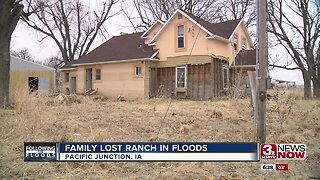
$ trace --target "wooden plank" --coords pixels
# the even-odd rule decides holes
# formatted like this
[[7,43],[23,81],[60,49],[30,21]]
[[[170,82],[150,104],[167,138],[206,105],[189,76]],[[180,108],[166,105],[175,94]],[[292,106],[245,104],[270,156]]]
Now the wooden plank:
[[191,81],[192,85],[191,83],[192,91],[191,89],[192,98],[194,98],[194,65],[191,65],[191,69],[192,83]]
[[210,90],[211,88],[210,93],[211,94],[210,97],[213,98],[214,96],[214,70],[213,57],[211,60],[210,72],[211,70],[210,74],[211,84]]
[[200,94],[200,88],[199,90],[200,82],[200,74],[199,65],[197,65],[197,98],[199,98]]
[[206,84],[205,79],[206,81],[205,75],[206,77],[205,68],[205,63],[203,66],[203,97],[201,98],[205,99],[205,91],[206,93],[205,88],[205,82]]

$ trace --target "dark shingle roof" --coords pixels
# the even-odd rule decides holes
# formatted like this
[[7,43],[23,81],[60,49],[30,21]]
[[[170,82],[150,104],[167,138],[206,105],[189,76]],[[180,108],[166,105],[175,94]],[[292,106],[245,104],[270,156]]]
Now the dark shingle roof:
[[[139,37],[144,33],[140,32],[140,33],[127,34],[113,37],[107,41],[96,48],[86,55],[72,62],[72,64],[83,64],[92,63],[107,62],[127,60],[136,59],[149,58],[158,50],[154,50],[149,46],[145,44],[143,39]],[[62,69],[69,68],[71,67],[71,63],[67,63]]]
[[199,24],[209,31],[210,32],[215,35],[217,35],[226,39],[229,39],[233,32],[241,21],[240,19],[227,21],[218,23],[211,23],[196,16],[192,14],[185,11],[182,11],[185,13]]
[[235,59],[235,62],[233,66],[251,66],[256,65],[256,50],[254,49],[252,50],[243,50],[238,53]]

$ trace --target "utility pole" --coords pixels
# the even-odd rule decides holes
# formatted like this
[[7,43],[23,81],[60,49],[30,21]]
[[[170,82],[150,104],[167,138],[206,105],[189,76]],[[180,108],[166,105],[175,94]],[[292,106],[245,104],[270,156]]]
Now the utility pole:
[[257,0],[257,36],[258,40],[256,62],[256,67],[257,79],[256,83],[257,89],[256,94],[257,109],[255,109],[255,117],[257,124],[257,142],[262,143],[266,142],[266,134],[265,136],[266,129],[265,125],[266,113],[266,108],[267,86],[268,54],[267,39],[267,0]]

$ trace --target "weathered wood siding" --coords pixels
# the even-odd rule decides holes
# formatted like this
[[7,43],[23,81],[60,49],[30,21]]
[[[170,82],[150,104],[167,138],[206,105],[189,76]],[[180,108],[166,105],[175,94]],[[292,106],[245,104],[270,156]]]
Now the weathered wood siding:
[[[215,58],[210,57],[209,62],[206,56],[204,62],[196,59],[200,57],[192,57],[193,63],[188,61],[186,66],[187,70],[187,87],[185,90],[185,92],[177,91],[176,86],[176,67],[185,65],[178,61],[170,62],[166,62],[166,64],[159,62],[158,67],[151,68],[150,77],[150,97],[163,96],[169,97],[173,96],[177,96],[181,97],[181,92],[185,93],[184,97],[194,99],[210,99],[218,97],[225,95],[225,91],[223,87],[223,65],[226,61]],[[175,67],[162,67],[166,65]]]

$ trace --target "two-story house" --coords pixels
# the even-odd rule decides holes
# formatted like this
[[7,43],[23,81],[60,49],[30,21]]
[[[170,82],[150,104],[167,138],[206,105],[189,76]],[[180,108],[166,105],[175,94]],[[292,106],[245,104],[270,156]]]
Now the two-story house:
[[123,96],[127,98],[147,98],[162,95],[184,97],[199,99],[209,99],[222,96],[227,92],[232,80],[232,76],[238,68],[255,70],[255,53],[252,42],[245,24],[242,20],[235,20],[218,23],[211,23],[204,20],[182,10],[177,10],[166,23],[158,21],[145,32],[121,35],[113,37],[86,55],[77,60],[69,63],[62,67],[63,75],[63,89],[69,88],[72,93],[83,93],[89,89],[97,89],[99,93],[112,97]]

